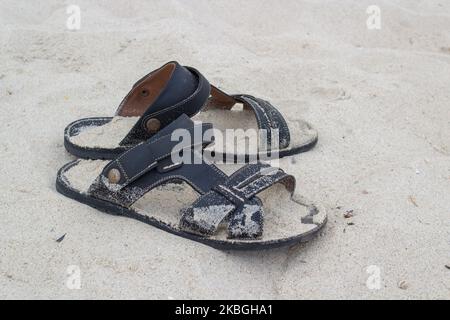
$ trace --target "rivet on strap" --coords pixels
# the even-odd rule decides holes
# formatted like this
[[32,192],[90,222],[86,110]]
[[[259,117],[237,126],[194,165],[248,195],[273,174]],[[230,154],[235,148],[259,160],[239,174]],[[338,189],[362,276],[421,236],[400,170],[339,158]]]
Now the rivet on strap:
[[147,120],[146,124],[146,128],[149,133],[155,133],[160,129],[161,125],[161,121],[155,118],[150,118],[152,119]]
[[114,168],[110,170],[109,169],[108,175],[108,179],[110,183],[115,184],[119,182],[121,177],[121,174],[119,170],[115,168]]

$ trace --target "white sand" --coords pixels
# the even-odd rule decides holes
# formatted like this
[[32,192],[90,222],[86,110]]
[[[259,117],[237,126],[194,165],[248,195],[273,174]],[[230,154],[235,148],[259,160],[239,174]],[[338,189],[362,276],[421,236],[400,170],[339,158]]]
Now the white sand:
[[[450,32],[450,3],[443,1],[376,1],[382,10],[382,30],[368,30],[366,9],[373,1],[284,1],[281,7],[278,2],[242,1],[139,1],[77,2],[82,8],[81,31],[66,30],[66,6],[59,1],[38,2],[5,0],[0,3],[0,91],[2,128],[0,132],[0,204],[0,298],[373,298],[450,298],[450,271],[444,266],[450,264]],[[134,220],[106,215],[62,196],[55,191],[54,182],[57,168],[73,158],[64,151],[62,130],[70,122],[81,117],[111,115],[120,100],[139,77],[172,59],[197,67],[213,83],[230,92],[245,92],[268,99],[288,117],[307,119],[319,132],[319,143],[314,150],[293,158],[289,168],[297,177],[297,188],[310,199],[328,207],[329,222],[319,238],[305,245],[265,252],[222,252],[166,233]],[[70,290],[66,285],[67,267],[75,264],[81,269],[81,290]],[[371,265],[380,268],[380,288],[373,289],[366,287]],[[354,218],[344,219],[343,213],[354,209]],[[54,241],[64,234],[66,238],[60,243]]]

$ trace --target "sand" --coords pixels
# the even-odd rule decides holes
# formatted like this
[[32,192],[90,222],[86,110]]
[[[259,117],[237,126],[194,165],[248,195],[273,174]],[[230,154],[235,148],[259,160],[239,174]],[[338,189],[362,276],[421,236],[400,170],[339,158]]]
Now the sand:
[[[155,1],[77,1],[82,13],[81,30],[69,31],[66,27],[66,2],[2,1],[0,5],[0,96],[1,102],[0,165],[0,298],[56,298],[71,299],[94,298],[266,298],[449,299],[450,294],[449,246],[450,220],[450,3],[443,1],[377,1],[381,11],[381,30],[368,30],[366,26],[368,1],[284,1],[281,7],[277,1],[204,1]],[[244,92],[268,99],[291,119],[305,119],[319,131],[319,143],[313,151],[291,158],[289,168],[297,179],[297,187],[309,200],[326,206],[329,222],[319,237],[307,244],[264,252],[223,252],[177,237],[130,219],[106,215],[62,196],[55,191],[54,182],[58,168],[73,158],[63,148],[63,128],[80,117],[110,115],[135,80],[170,60],[197,67],[213,83],[230,93]],[[71,284],[73,270],[80,270],[80,290]],[[354,217],[344,218],[344,214],[351,209]],[[66,234],[61,243],[55,240]]]

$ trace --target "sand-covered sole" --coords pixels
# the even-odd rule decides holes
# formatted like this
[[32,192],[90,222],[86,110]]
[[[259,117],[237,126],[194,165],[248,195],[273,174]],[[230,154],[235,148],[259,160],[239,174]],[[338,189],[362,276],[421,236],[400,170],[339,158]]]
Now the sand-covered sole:
[[[81,119],[69,124],[65,131],[65,146],[68,151],[78,157],[86,159],[113,159],[130,147],[120,146],[120,143],[140,117],[116,117],[101,117]],[[195,121],[212,123],[215,129],[221,131],[223,139],[216,139],[216,143],[207,149],[221,159],[233,159],[237,161],[241,159],[264,159],[268,156],[266,151],[260,151],[252,154],[248,149],[245,136],[232,141],[226,141],[226,130],[235,129],[244,130],[253,129],[257,130],[257,124],[254,114],[248,110],[231,110],[210,109],[201,112],[192,118]],[[279,158],[296,154],[310,150],[317,143],[318,133],[310,124],[302,120],[292,120],[286,119],[290,131],[291,141],[288,148],[277,150]]]

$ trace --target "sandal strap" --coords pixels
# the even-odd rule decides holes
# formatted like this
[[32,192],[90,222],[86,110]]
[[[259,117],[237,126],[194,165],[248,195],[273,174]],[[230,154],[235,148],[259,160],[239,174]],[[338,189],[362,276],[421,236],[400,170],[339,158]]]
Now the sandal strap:
[[[110,180],[109,182],[114,184],[114,189],[123,188],[147,172],[157,167],[159,162],[166,158],[170,158],[171,154],[176,154],[185,149],[196,147],[202,148],[212,142],[213,138],[206,140],[204,139],[206,130],[212,130],[212,125],[208,123],[204,123],[196,125],[185,115],[183,115],[176,120],[157,135],[145,142],[141,143],[120,155],[119,157],[109,163],[103,170],[101,175],[105,178]],[[182,142],[173,140],[173,134],[177,129],[186,131],[189,141],[183,140]],[[114,173],[116,180],[110,179]],[[170,165],[177,165],[172,163]]]
[[295,178],[287,174],[281,169],[272,167],[267,164],[259,162],[259,163],[246,165],[222,182],[213,187],[210,191],[200,197],[190,206],[182,210],[182,216],[180,224],[181,228],[185,231],[205,236],[209,236],[215,233],[222,222],[228,218],[229,222],[228,227],[228,238],[251,239],[255,239],[261,237],[263,230],[263,212],[261,200],[255,195],[279,182],[284,184],[289,191],[293,193],[295,186]]
[[134,104],[140,104],[145,103],[145,97],[139,97],[140,92],[145,85],[147,81],[151,81],[158,71],[170,67],[175,67],[165,86],[155,100],[148,106],[144,105],[144,110],[137,122],[120,143],[121,146],[134,145],[148,139],[153,136],[160,130],[168,125],[182,114],[185,114],[191,117],[198,113],[203,107],[207,100],[210,93],[210,86],[208,80],[197,70],[190,67],[184,67],[175,62],[171,62],[157,70],[152,72],[137,82],[122,103],[117,112],[118,115],[127,114],[123,111],[128,107],[132,109]]
[[[226,175],[212,164],[206,162],[201,153],[204,147],[211,142],[214,138],[206,138],[205,132],[213,127],[209,124],[201,124],[195,125],[188,116],[182,115],[159,133],[149,140],[134,147],[106,165],[102,172],[90,187],[88,193],[94,197],[106,200],[128,207],[147,192],[159,185],[171,180],[181,180],[187,182],[196,190],[202,194],[208,191],[216,184],[226,179]],[[187,141],[172,141],[172,133],[178,129],[187,130],[191,139]],[[191,157],[189,163],[172,163],[172,155],[181,151]]]
[[[256,116],[259,130],[265,130],[265,136],[262,137],[262,142],[266,142],[261,145],[266,151],[283,149],[288,147],[290,143],[290,132],[286,121],[280,112],[268,101],[249,95],[242,94],[233,96],[236,100],[244,104],[244,106],[253,110]],[[277,145],[273,139],[277,137],[278,134],[278,143]]]

